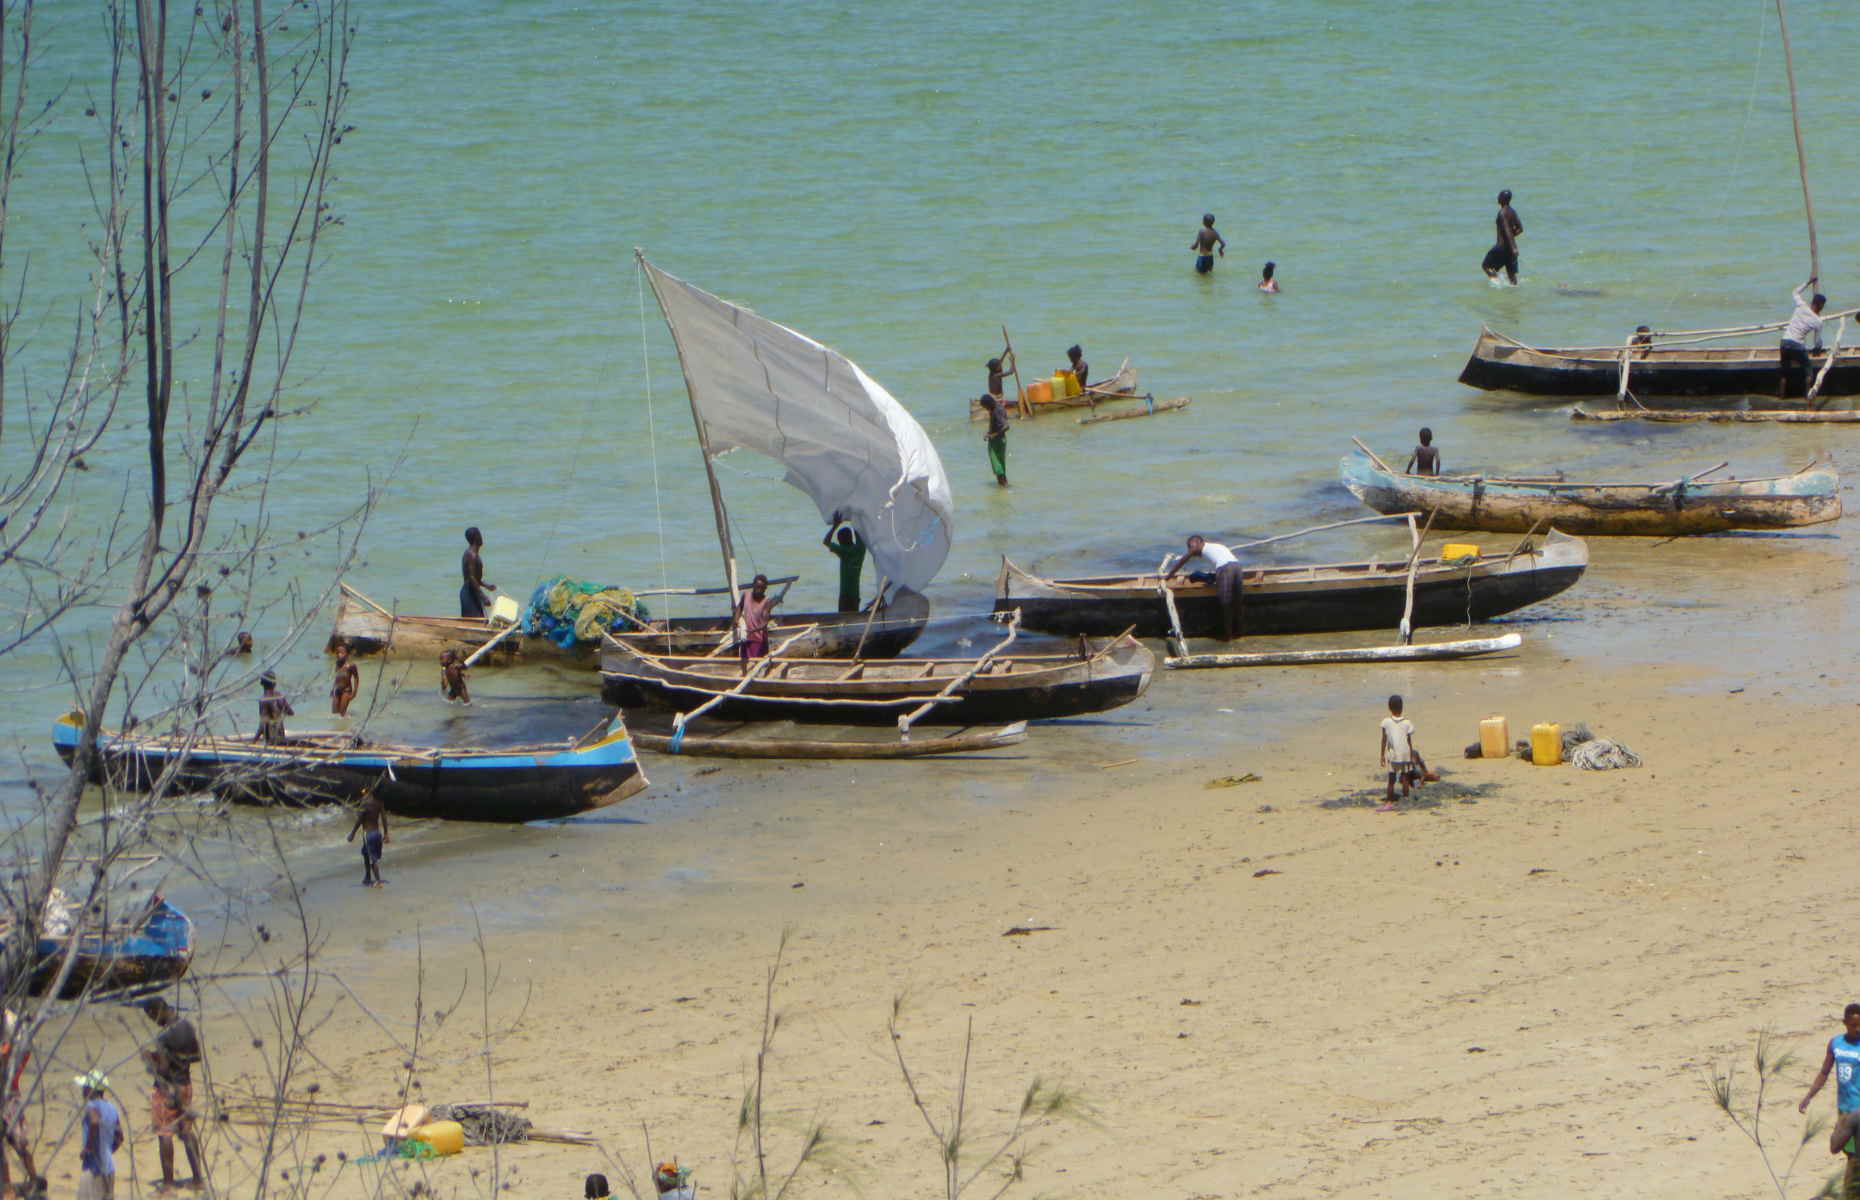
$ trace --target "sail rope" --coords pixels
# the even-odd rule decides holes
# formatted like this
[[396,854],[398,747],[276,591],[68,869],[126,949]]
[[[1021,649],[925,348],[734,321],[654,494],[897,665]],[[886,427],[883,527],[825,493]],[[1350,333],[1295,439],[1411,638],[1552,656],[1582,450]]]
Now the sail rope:
[[663,518],[657,445],[646,309],[644,302],[645,276],[643,263],[636,260],[636,270],[642,351],[642,371],[646,394],[651,471],[662,587],[670,589]]

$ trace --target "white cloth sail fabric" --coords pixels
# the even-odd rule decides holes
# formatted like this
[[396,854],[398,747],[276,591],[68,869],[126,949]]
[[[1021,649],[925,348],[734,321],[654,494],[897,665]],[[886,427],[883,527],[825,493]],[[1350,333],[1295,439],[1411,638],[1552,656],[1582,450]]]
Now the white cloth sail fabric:
[[787,482],[812,498],[824,522],[837,512],[857,529],[881,575],[894,584],[922,591],[946,561],[953,532],[953,499],[939,456],[925,431],[894,397],[845,356],[797,332],[658,270],[641,256],[640,260],[677,344],[691,400],[713,457],[735,447],[757,451],[785,465]]

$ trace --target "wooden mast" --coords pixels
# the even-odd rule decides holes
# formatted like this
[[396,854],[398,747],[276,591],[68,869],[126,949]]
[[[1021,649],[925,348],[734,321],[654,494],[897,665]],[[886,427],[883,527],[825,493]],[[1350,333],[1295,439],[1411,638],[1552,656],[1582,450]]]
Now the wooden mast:
[[[705,421],[698,409],[694,391],[686,365],[684,347],[677,329],[668,322],[687,388],[687,396],[700,447],[700,455],[706,474],[714,515],[733,617],[739,597],[739,585],[728,516],[712,461],[712,454]],[[665,307],[653,273],[641,250],[635,247],[636,261],[644,271],[664,316]]]
[[1785,60],[1786,75],[1789,87],[1793,130],[1798,159],[1798,167],[1804,202],[1811,260],[1811,277],[1819,279],[1819,270],[1817,236],[1807,174],[1805,153],[1800,124],[1798,104],[1791,49],[1784,10],[1783,0],[1775,0]]

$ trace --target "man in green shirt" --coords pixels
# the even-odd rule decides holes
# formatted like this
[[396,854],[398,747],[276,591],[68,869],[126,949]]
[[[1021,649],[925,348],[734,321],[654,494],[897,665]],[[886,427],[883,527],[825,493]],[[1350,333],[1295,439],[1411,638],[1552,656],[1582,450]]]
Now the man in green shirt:
[[850,524],[842,521],[840,513],[836,511],[821,544],[838,558],[840,575],[838,609],[842,614],[860,611],[861,578],[867,549]]

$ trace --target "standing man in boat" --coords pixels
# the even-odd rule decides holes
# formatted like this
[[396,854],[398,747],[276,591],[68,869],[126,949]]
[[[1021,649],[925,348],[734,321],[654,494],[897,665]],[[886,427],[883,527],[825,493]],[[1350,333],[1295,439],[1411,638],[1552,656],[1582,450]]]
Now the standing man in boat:
[[1081,345],[1074,344],[1068,348],[1066,352],[1069,360],[1069,367],[1081,388],[1088,386],[1089,382],[1089,366],[1083,355]]
[[738,645],[741,661],[746,667],[751,660],[765,657],[768,652],[768,633],[772,612],[779,599],[768,594],[768,577],[764,574],[756,574],[750,588],[738,597],[735,615],[740,634]]
[[1225,242],[1215,229],[1215,215],[1207,212],[1202,219],[1202,227],[1197,230],[1190,247],[1196,254],[1195,270],[1199,274],[1205,275],[1213,272],[1217,245],[1220,256],[1224,257]]
[[994,396],[985,394],[979,400],[988,418],[988,426],[984,439],[989,465],[1001,487],[1008,487],[1006,468],[1008,419],[1005,404]]
[[1807,395],[1810,363],[1807,341],[1812,333],[1815,352],[1823,351],[1821,314],[1826,302],[1826,296],[1816,291],[1811,298],[1804,294],[1818,282],[1818,277],[1812,277],[1792,291],[1795,308],[1784,329],[1780,344],[1780,371],[1779,399]]
[[1500,269],[1504,270],[1510,284],[1515,286],[1518,281],[1519,259],[1517,239],[1523,232],[1522,220],[1511,206],[1512,193],[1508,188],[1499,192],[1497,198],[1498,208],[1495,219],[1497,237],[1495,243],[1485,256],[1481,266],[1488,278],[1495,280]]
[[1204,559],[1213,569],[1211,576],[1191,575],[1191,579],[1211,579],[1216,584],[1224,640],[1232,641],[1243,626],[1243,569],[1233,551],[1225,544],[1208,541],[1198,534],[1189,536],[1186,541],[1186,552],[1180,556],[1163,577],[1165,582],[1175,576],[1187,562],[1198,557]]
[[461,618],[485,618],[490,593],[497,587],[484,581],[481,554],[483,539],[479,529],[474,526],[466,528],[465,537],[468,544],[461,561],[463,581],[460,592]]
[[866,547],[850,523],[843,522],[840,512],[836,510],[822,543],[839,561],[839,585],[838,612],[851,613],[860,611],[861,577],[867,551]]
[[1431,428],[1424,427],[1419,430],[1419,444],[1414,448],[1404,472],[1426,476],[1438,476],[1440,472],[1439,448],[1432,446],[1433,437]]

